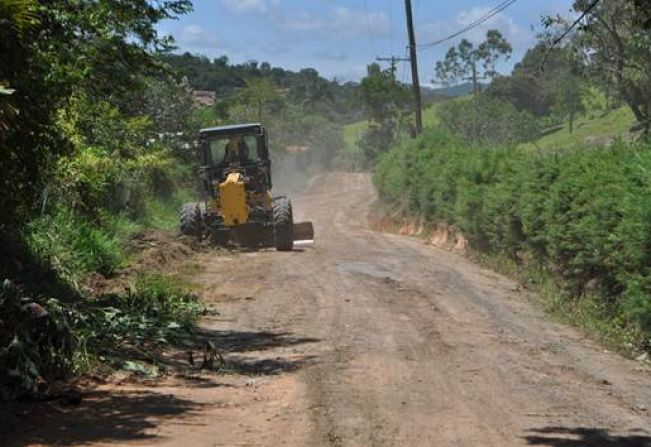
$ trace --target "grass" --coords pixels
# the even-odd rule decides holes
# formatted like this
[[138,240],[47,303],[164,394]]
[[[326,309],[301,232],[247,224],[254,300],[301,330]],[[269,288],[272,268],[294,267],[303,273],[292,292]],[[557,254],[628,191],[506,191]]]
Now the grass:
[[57,273],[76,288],[83,275],[92,272],[98,272],[108,277],[113,274],[124,265],[126,259],[122,244],[114,235],[85,218],[79,216],[64,208],[58,208],[50,215],[46,215],[31,222],[28,227],[27,240],[33,252],[53,266]]
[[188,190],[179,190],[172,195],[172,197],[164,199],[158,198],[149,198],[146,202],[146,214],[142,219],[142,223],[149,228],[164,230],[173,230],[177,229],[179,224],[178,217],[179,210],[184,203],[192,202],[196,201],[196,197]]
[[167,199],[155,198],[151,196],[145,199],[144,215],[135,218],[127,213],[111,213],[105,209],[100,212],[96,222],[79,213],[75,213],[63,207],[57,207],[48,214],[34,220],[28,227],[27,239],[32,250],[43,259],[48,261],[61,276],[76,288],[83,277],[89,273],[97,272],[110,277],[126,265],[129,257],[126,248],[128,240],[136,233],[146,228],[173,231],[178,227],[178,211],[183,203],[193,201],[190,191],[180,190]]
[[625,140],[630,140],[630,128],[635,122],[634,116],[628,107],[624,106],[605,114],[601,111],[595,112],[590,112],[576,120],[573,133],[569,133],[569,124],[565,123],[562,129],[538,139],[535,144],[529,143],[522,145],[524,148],[531,149],[539,148],[544,149],[569,149],[594,145],[606,144],[618,138]]
[[[631,139],[630,128],[636,122],[633,114],[627,106],[622,106],[607,113],[603,111],[605,104],[599,103],[597,94],[590,97],[597,109],[590,111],[575,120],[573,134],[569,130],[569,123],[565,122],[560,130],[541,137],[533,143],[527,143],[520,146],[526,149],[570,149],[595,145],[607,144],[617,139],[627,141]],[[361,157],[360,150],[356,144],[363,133],[368,127],[368,121],[364,120],[344,126],[344,153],[349,158]],[[440,123],[438,114],[441,102],[437,102],[430,105],[426,105],[423,110],[423,123],[425,128],[434,128]],[[452,100],[467,100],[468,96]]]
[[625,321],[618,315],[607,317],[605,316],[613,314],[613,309],[609,308],[598,295],[589,294],[577,299],[572,299],[562,290],[549,272],[538,267],[518,265],[514,260],[506,256],[497,254],[490,254],[472,251],[470,257],[481,265],[508,277],[516,281],[535,293],[537,304],[556,321],[581,328],[593,337],[611,348],[628,355],[637,355],[641,351],[634,346],[639,343],[639,332],[627,326]]

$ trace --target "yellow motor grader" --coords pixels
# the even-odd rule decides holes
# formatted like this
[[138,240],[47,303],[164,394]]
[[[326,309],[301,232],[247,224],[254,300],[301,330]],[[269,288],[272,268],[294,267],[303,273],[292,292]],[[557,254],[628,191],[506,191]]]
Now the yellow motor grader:
[[202,202],[185,204],[181,209],[180,228],[182,233],[202,240],[207,237],[218,245],[236,245],[254,248],[273,247],[280,251],[292,251],[295,241],[314,240],[314,230],[311,222],[294,223],[291,201],[285,196],[272,197],[271,161],[269,155],[267,130],[260,124],[255,123],[202,129],[199,133],[199,142],[202,166],[199,171],[204,197]]

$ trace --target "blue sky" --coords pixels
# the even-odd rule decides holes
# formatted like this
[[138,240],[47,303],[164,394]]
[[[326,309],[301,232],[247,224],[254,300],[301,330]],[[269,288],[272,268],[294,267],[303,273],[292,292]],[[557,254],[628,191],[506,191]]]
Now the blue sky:
[[[194,12],[176,21],[167,21],[159,27],[160,31],[174,36],[180,51],[205,54],[210,57],[225,55],[233,62],[243,62],[251,59],[294,70],[306,67],[315,67],[326,78],[344,80],[358,80],[365,74],[366,66],[378,56],[405,56],[407,40],[403,0],[194,0]],[[498,28],[514,46],[513,59],[501,66],[501,72],[508,72],[533,43],[543,14],[568,14],[572,0],[520,0],[484,24],[463,36],[474,42],[480,42],[488,29]],[[499,4],[500,0],[412,0],[418,44],[424,44],[453,33]],[[431,49],[419,51],[421,83],[428,84],[433,77],[433,65],[451,45],[458,43],[460,38]],[[409,69],[402,63],[397,74],[402,79],[409,81]]]

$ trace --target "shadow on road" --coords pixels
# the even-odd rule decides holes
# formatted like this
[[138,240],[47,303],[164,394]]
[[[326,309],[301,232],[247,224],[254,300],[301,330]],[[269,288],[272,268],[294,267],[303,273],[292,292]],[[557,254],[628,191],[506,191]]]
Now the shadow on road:
[[315,343],[321,340],[309,337],[297,337],[288,332],[271,332],[265,331],[257,332],[245,331],[213,330],[202,328],[197,329],[197,339],[200,341],[211,341],[218,350],[228,353],[237,353],[267,350],[282,347],[286,347],[309,343]]
[[[0,409],[0,446],[7,447],[30,445],[68,446],[99,442],[120,445],[130,441],[141,441],[149,445],[155,445],[158,428],[170,420],[177,419],[202,412],[203,404],[180,398],[174,395],[157,392],[156,383],[152,382],[135,391],[117,387],[109,391],[94,390],[83,392],[83,400],[79,406],[65,406],[57,401],[28,404],[15,403]],[[320,341],[314,338],[296,337],[286,332],[219,331],[199,329],[196,337],[178,346],[174,356],[158,358],[158,363],[170,366],[170,372],[183,381],[183,387],[207,389],[223,387],[230,388],[236,386],[221,379],[219,373],[250,375],[276,375],[297,370],[313,357],[293,355],[287,359],[280,355],[270,355],[269,350]],[[208,340],[224,355],[224,363],[215,364],[214,373],[207,376],[195,376],[192,371],[200,372],[198,365],[203,347]],[[186,349],[193,349],[197,357],[197,367],[191,367],[185,355]]]
[[562,447],[651,447],[651,438],[648,432],[639,429],[624,435],[616,434],[612,434],[609,430],[600,428],[587,428],[545,427],[545,428],[529,430],[530,434],[524,437],[528,445],[539,446]]
[[[200,328],[192,342],[182,347],[187,350],[196,350],[197,354],[201,356],[201,351],[209,342],[223,358],[223,363],[216,364],[216,369],[222,372],[249,375],[276,375],[285,372],[291,372],[299,369],[315,357],[307,355],[286,358],[279,356],[267,357],[261,353],[278,348],[290,347],[308,343],[315,343],[321,340],[309,337],[297,337],[288,332],[275,332],[227,331],[204,329]],[[177,355],[176,360],[181,364],[185,361]],[[236,354],[254,354],[252,355],[238,355]]]
[[201,404],[177,398],[171,395],[151,392],[121,392],[116,390],[111,392],[99,391],[89,392],[81,405],[72,409],[48,405],[29,406],[23,405],[15,409],[21,416],[21,429],[8,430],[0,438],[0,444],[4,446],[20,446],[30,444],[42,444],[54,446],[62,446],[77,445],[94,442],[109,442],[116,443],[141,440],[143,441],[156,438],[155,429],[163,421],[177,418],[184,414],[193,414],[200,410]]

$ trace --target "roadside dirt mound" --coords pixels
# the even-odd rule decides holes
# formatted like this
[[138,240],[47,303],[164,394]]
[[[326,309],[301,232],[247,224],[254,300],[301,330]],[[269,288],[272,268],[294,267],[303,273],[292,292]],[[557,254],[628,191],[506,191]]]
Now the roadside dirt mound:
[[164,268],[177,261],[182,260],[190,256],[199,246],[196,240],[180,235],[176,232],[171,231],[153,230],[145,230],[138,233],[132,237],[129,243],[130,247],[138,253],[132,268],[136,270],[152,270]]
[[135,234],[128,242],[128,246],[133,257],[128,266],[112,278],[107,278],[98,273],[89,274],[83,281],[82,290],[92,296],[99,296],[104,294],[124,291],[135,275],[144,272],[157,272],[166,271],[196,253],[201,248],[195,239],[180,235],[175,231],[153,230],[144,230]]

